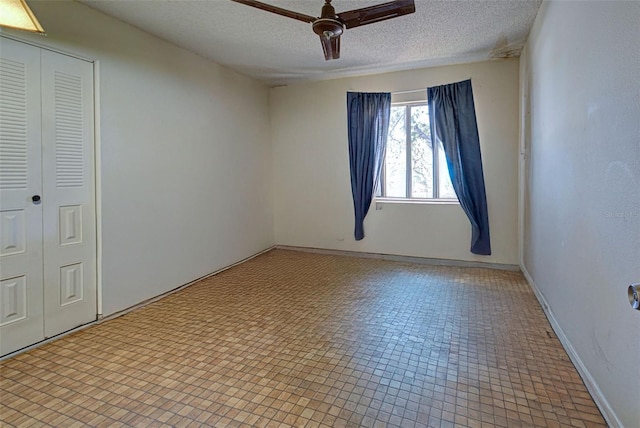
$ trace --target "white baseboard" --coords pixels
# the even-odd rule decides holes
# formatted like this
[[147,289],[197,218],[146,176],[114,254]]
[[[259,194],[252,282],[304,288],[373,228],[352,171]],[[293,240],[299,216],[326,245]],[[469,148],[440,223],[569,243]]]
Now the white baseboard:
[[55,336],[43,340],[0,357],[0,362],[51,342],[73,333],[104,322],[117,318],[137,309],[141,308],[172,294],[177,292],[197,282],[218,274],[231,268],[246,262],[275,248],[275,246],[270,247],[225,267],[170,290],[159,295],[148,299],[118,312],[105,316],[98,315],[96,320],[79,326]]
[[276,248],[274,245],[261,251],[232,264],[224,267],[213,272],[193,280],[161,294],[143,301],[130,307],[114,313],[107,316],[101,317],[95,323],[101,323],[121,316],[159,300],[167,296],[182,290],[196,283],[205,279],[216,275],[234,267],[244,263],[252,259],[268,252]]
[[557,321],[543,293],[539,290],[525,266],[522,262],[520,268],[533,291],[554,331],[582,379],[586,387],[603,416],[609,427],[616,428],[623,428],[622,424],[599,387],[597,383],[584,364],[573,346]]
[[418,257],[416,256],[408,256],[389,254],[375,253],[341,250],[315,248],[311,247],[303,247],[283,245],[276,245],[275,248],[278,249],[305,252],[319,254],[378,259],[403,262],[432,265],[445,266],[487,268],[492,269],[512,271],[519,271],[520,267],[517,265],[493,263],[459,260]]

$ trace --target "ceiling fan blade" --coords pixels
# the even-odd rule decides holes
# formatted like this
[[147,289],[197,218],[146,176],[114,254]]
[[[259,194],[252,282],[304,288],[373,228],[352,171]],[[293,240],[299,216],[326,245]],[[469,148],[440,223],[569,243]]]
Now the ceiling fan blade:
[[377,5],[339,13],[337,18],[344,23],[347,29],[355,27],[369,24],[416,12],[414,0],[396,0]]
[[253,0],[230,0],[232,1],[256,8],[301,21],[308,23],[314,22],[318,18],[307,15],[295,12],[268,4]]

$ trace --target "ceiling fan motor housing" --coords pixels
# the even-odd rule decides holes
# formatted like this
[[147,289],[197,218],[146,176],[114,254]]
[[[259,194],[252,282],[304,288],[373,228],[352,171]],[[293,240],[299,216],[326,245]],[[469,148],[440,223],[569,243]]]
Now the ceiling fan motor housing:
[[312,27],[314,32],[319,36],[329,38],[339,37],[343,32],[344,28],[344,24],[337,19],[334,7],[330,4],[332,0],[324,0],[326,1],[321,11],[321,16],[313,22]]
[[330,18],[320,18],[313,22],[312,26],[313,30],[317,35],[330,38],[339,37],[344,31],[344,24],[336,19]]

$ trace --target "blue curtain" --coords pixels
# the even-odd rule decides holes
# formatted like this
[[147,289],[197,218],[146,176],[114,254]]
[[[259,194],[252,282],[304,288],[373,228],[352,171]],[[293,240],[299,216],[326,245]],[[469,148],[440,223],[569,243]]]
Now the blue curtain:
[[355,239],[360,240],[364,238],[363,222],[367,214],[378,183],[384,159],[389,122],[391,102],[391,93],[365,93],[349,92],[347,96],[348,134],[351,183],[355,217]]
[[470,221],[472,230],[471,253],[482,255],[491,255],[488,213],[479,140],[471,80],[461,82],[428,88],[428,96],[431,133],[434,142],[441,141],[445,150],[448,168],[452,183],[460,204]]

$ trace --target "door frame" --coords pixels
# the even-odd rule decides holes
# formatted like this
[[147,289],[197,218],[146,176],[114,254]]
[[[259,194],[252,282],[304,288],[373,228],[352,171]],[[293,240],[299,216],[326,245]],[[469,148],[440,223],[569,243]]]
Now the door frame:
[[[101,187],[102,189],[100,122],[100,86],[99,82],[100,74],[100,64],[99,60],[93,59],[46,44],[40,43],[39,40],[43,36],[30,35],[33,39],[27,36],[13,34],[4,29],[0,28],[0,38],[4,38],[78,59],[92,64],[93,72],[93,109],[94,131],[93,139],[94,149],[93,171],[96,230],[96,314],[97,321],[103,318],[102,301],[103,288],[102,276],[102,198]],[[16,352],[22,352],[31,348],[28,347]],[[10,352],[7,357],[15,354]]]

